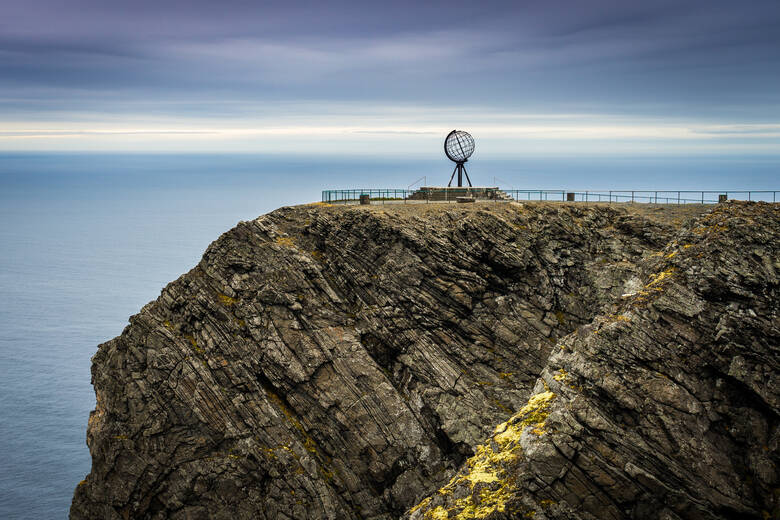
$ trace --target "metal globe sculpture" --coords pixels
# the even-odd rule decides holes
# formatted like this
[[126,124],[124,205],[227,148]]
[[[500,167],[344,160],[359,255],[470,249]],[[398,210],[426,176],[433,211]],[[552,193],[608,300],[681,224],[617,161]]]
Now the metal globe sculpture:
[[455,162],[465,162],[473,154],[475,147],[475,143],[473,137],[467,132],[458,130],[454,130],[446,136],[444,147],[445,153],[449,159]]
[[447,157],[457,164],[451,176],[448,187],[450,187],[456,173],[458,174],[458,187],[462,187],[462,178],[464,173],[470,188],[472,185],[465,168],[464,164],[473,153],[475,148],[475,142],[473,138],[469,133],[459,130],[453,130],[447,136],[444,143],[444,150]]

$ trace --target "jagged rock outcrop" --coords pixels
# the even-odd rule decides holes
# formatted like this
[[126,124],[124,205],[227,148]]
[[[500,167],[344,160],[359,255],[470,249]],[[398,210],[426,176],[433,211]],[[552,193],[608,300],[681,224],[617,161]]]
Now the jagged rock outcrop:
[[[729,205],[685,229],[608,206],[499,204],[470,207],[413,206],[285,208],[237,226],[211,245],[197,267],[168,286],[134,318],[121,336],[100,346],[91,370],[98,404],[89,419],[88,440],[93,459],[92,473],[76,488],[71,518],[257,518],[274,519],[397,518],[427,495],[411,517],[448,517],[652,518],[708,518],[768,514],[776,508],[777,420],[777,208],[769,205]],[[483,442],[501,424],[491,443]]]
[[507,422],[502,423],[449,483],[414,507],[407,519],[516,518],[555,519],[780,519],[778,476],[778,408],[780,393],[780,286],[780,207],[771,204],[730,204],[719,208],[680,232],[666,248],[644,264],[644,287],[624,295],[616,311],[599,317],[562,340],[552,353],[528,403]]

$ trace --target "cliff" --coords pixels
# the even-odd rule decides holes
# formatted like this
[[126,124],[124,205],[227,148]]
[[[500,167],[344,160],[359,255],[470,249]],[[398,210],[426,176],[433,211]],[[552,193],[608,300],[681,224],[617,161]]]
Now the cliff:
[[407,518],[768,518],[778,516],[778,291],[780,211],[776,205],[731,203],[681,225],[683,207],[645,213],[605,205],[513,204],[442,206],[329,207],[318,205],[284,208],[236,227],[213,242],[196,268],[167,286],[158,298],[133,317],[121,336],[99,346],[92,369],[97,405],[89,420],[87,439],[93,459],[92,473],[75,489],[71,518],[143,518],[380,519]]

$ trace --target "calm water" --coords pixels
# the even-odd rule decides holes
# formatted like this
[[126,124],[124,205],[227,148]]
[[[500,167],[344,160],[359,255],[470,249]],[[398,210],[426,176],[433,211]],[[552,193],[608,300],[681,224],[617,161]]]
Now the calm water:
[[[404,187],[426,174],[430,185],[447,181],[452,166],[436,157],[414,161],[372,159],[272,157],[241,155],[154,155],[0,154],[0,518],[66,518],[74,486],[89,472],[90,460],[84,437],[88,413],[94,406],[89,367],[96,345],[121,333],[128,317],[157,296],[163,286],[194,266],[209,243],[241,220],[248,220],[282,205],[319,200],[321,189],[355,187]],[[493,184],[494,175],[504,187],[563,189],[665,189],[780,188],[778,157],[641,159],[555,158],[473,162],[468,171],[476,185]]]

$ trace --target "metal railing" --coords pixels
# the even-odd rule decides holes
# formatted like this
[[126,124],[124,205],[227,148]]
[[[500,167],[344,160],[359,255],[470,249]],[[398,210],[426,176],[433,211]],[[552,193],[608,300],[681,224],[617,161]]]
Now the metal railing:
[[564,201],[570,200],[582,202],[623,202],[669,204],[687,204],[691,203],[708,204],[718,203],[722,194],[726,199],[754,201],[777,202],[779,191],[757,190],[605,190],[590,190],[580,191],[558,190],[502,190],[515,200]]
[[361,195],[369,195],[370,200],[375,201],[404,201],[417,190],[395,189],[345,189],[343,190],[326,190],[322,191],[322,202],[332,203],[336,202],[343,203],[355,202],[359,201]]
[[[513,200],[542,201],[560,201],[620,203],[689,204],[718,204],[720,195],[730,199],[752,201],[777,202],[780,191],[760,190],[627,190],[587,190],[581,191],[559,190],[529,190],[508,189],[500,190]],[[405,189],[345,189],[343,190],[322,190],[322,201],[329,203],[349,203],[358,202],[361,195],[368,195],[370,200],[384,203],[429,202],[423,199],[409,200],[417,190]],[[454,198],[437,202],[455,202]],[[503,199],[494,199],[496,203]]]

